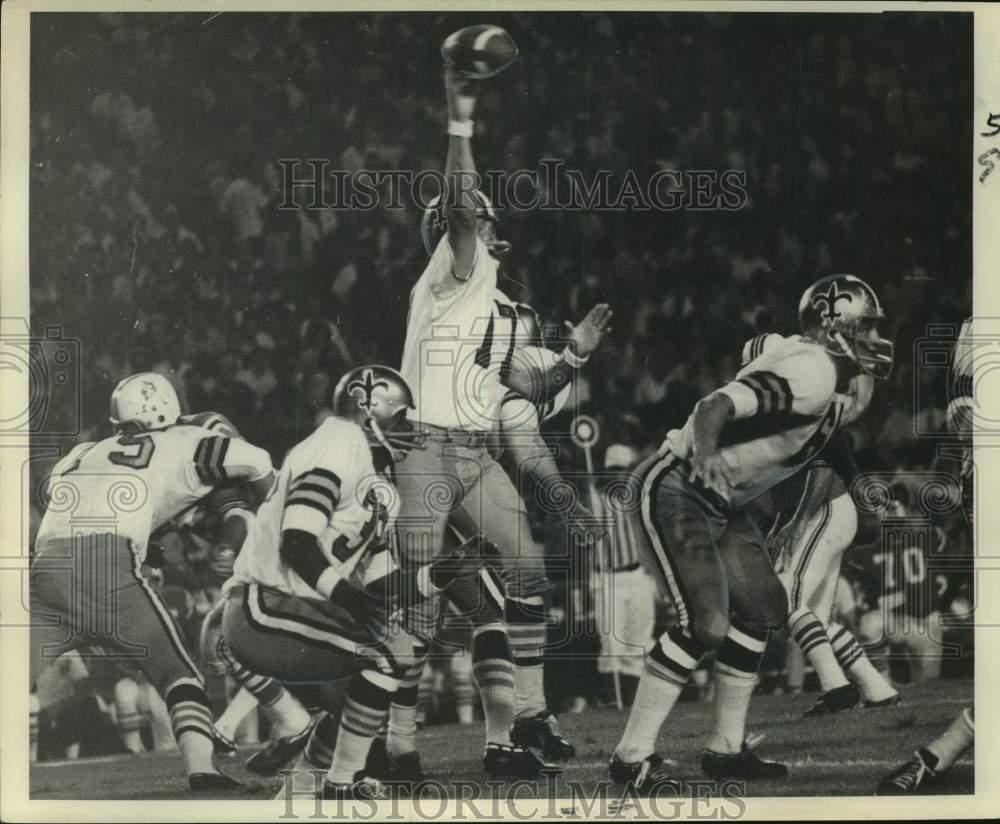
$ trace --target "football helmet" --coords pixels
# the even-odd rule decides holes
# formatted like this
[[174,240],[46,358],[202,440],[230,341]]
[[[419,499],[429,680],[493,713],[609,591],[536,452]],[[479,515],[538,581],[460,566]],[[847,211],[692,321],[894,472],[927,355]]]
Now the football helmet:
[[[499,221],[494,206],[486,194],[477,189],[473,193],[477,203],[477,228],[487,247],[494,256],[506,254],[512,247],[509,242],[498,240],[495,234],[495,227]],[[429,256],[433,254],[442,237],[447,233],[447,218],[442,197],[439,195],[432,199],[424,211],[421,223],[421,236],[425,250]],[[491,227],[484,232],[481,221],[486,221]]]
[[176,424],[181,413],[179,400],[171,383],[161,374],[150,372],[142,372],[124,379],[117,385],[111,396],[110,403],[110,422],[117,427],[128,425],[143,429],[159,429]]
[[878,379],[886,379],[891,372],[893,364],[893,342],[878,336],[877,325],[885,316],[874,290],[860,278],[847,274],[836,274],[818,280],[805,291],[799,305],[799,321],[803,335],[823,346],[830,355],[850,359],[860,371]]
[[421,448],[420,437],[406,417],[407,409],[415,409],[412,391],[400,373],[389,367],[381,365],[364,365],[352,369],[341,378],[333,393],[333,411],[336,416],[358,423],[366,433],[372,445],[386,448],[395,460],[400,460],[411,448]]

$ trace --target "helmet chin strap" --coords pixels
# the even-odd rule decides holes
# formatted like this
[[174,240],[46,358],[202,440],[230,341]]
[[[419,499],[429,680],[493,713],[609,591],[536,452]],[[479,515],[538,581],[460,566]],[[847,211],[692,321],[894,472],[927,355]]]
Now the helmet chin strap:
[[405,453],[399,450],[394,449],[389,443],[381,429],[377,421],[374,417],[368,417],[372,431],[378,441],[389,453],[393,458],[394,461],[400,461],[405,457]]
[[849,358],[862,373],[867,373],[867,371],[853,349],[847,343],[841,332],[837,330],[833,330],[830,335],[839,345],[844,355]]

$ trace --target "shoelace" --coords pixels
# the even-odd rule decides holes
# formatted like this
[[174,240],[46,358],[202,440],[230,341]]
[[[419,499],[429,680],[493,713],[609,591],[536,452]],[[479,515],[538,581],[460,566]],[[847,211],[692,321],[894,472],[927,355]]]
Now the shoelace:
[[892,783],[904,790],[909,790],[914,788],[920,784],[926,774],[933,777],[934,773],[926,764],[920,754],[916,752],[907,769],[899,775],[892,779]]

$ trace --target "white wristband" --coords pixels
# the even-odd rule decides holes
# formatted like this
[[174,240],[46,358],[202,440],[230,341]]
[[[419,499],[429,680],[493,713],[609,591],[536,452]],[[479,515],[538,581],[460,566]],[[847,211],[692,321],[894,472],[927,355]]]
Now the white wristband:
[[449,120],[447,129],[447,133],[453,136],[471,138],[474,132],[474,121],[470,120],[459,121]]
[[441,591],[433,582],[430,575],[430,564],[428,564],[417,571],[417,587],[419,592],[426,598],[430,598]]
[[579,368],[585,364],[586,364],[589,359],[589,355],[581,358],[572,351],[571,347],[567,346],[560,352],[560,357],[573,368]]

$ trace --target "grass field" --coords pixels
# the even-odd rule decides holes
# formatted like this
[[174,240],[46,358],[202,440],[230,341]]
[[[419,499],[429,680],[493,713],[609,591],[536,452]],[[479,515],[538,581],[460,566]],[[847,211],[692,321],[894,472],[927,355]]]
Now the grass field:
[[[814,702],[816,695],[754,697],[747,732],[765,737],[756,747],[764,758],[782,760],[789,765],[789,777],[780,781],[761,781],[746,787],[748,796],[870,795],[878,778],[896,765],[918,745],[937,737],[971,699],[972,681],[936,681],[903,688],[903,705],[881,710],[854,710],[827,718],[801,719],[801,714]],[[190,799],[176,752],[40,763],[31,768],[31,798],[40,799]],[[560,780],[580,782],[585,789],[607,778],[606,764],[624,726],[627,713],[609,709],[592,709],[580,715],[563,715],[560,720],[565,735],[577,745],[577,758],[565,765]],[[418,741],[427,777],[444,782],[486,780],[481,768],[483,725],[467,727],[452,725],[430,727],[419,732]],[[660,740],[660,752],[678,762],[677,775],[682,778],[703,779],[697,762],[710,721],[710,705],[684,702],[678,705]],[[242,769],[242,759],[250,752],[219,762],[223,769],[249,785],[245,790],[215,797],[258,799],[272,797],[278,786],[276,780],[261,780]],[[947,788],[948,793],[974,792],[973,758],[970,752],[952,769]]]

